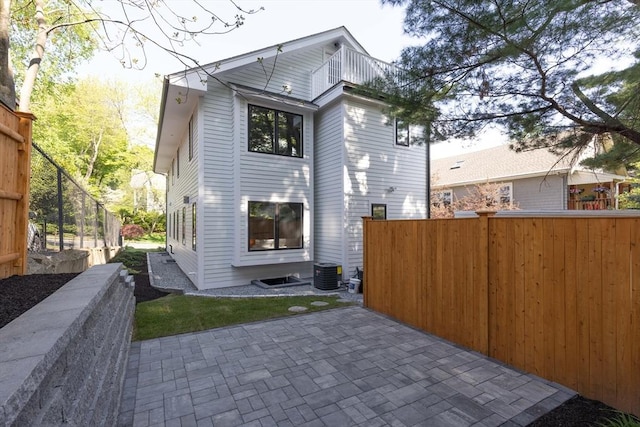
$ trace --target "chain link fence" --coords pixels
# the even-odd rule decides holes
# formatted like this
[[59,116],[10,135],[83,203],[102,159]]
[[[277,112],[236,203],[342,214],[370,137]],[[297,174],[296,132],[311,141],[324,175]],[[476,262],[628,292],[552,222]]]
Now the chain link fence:
[[109,247],[120,246],[120,232],[121,224],[119,220],[80,186],[54,161],[39,147],[33,142],[31,166],[30,207],[30,218],[28,234],[28,248],[32,251],[59,251],[66,249]]

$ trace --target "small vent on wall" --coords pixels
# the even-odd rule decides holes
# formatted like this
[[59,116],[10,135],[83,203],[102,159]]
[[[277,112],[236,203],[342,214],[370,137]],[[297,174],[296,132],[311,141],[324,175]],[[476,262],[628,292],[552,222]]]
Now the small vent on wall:
[[189,196],[183,196],[183,203],[185,204],[189,204],[190,200]]

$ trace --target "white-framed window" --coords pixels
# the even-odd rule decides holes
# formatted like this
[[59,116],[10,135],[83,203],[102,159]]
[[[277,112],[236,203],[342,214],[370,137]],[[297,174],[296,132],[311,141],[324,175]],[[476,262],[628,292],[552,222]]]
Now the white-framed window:
[[410,127],[407,123],[400,119],[396,118],[394,123],[395,131],[395,145],[405,147],[409,147],[411,142],[411,136]]
[[434,200],[431,201],[434,206],[451,206],[453,199],[453,192],[450,188],[436,192],[435,195]]
[[248,122],[249,132],[248,151],[294,157],[303,157],[303,115],[292,113],[254,105],[249,105],[249,113]]
[[502,204],[512,204],[513,195],[513,188],[512,183],[501,183],[499,189],[498,198],[499,199],[495,201]]

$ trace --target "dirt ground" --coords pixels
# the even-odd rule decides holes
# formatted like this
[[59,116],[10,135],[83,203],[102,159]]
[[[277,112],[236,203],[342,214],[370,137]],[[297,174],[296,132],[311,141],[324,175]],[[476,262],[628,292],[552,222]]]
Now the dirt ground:
[[[78,274],[48,274],[44,275],[13,276],[0,281],[0,328],[8,323],[44,299],[77,275]],[[608,420],[614,419],[618,413],[612,408],[598,401],[591,400],[578,396],[569,401],[530,424],[529,427],[572,427],[599,426]],[[146,265],[136,269],[144,273],[134,275],[136,285],[134,292],[136,299],[136,304],[142,302],[159,298],[168,294],[151,287]]]

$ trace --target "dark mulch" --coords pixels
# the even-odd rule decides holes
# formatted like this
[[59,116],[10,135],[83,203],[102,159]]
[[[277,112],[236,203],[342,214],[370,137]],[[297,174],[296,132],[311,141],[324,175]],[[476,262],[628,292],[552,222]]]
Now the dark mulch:
[[[43,300],[79,274],[77,273],[68,273],[64,274],[39,274],[20,276],[13,276],[0,280],[0,328],[4,326]],[[135,266],[135,271],[139,272],[134,277],[136,285],[134,291],[137,303],[153,300],[168,294],[151,287],[145,257],[143,263]]]
[[[0,281],[0,328],[18,316],[44,299],[78,274],[48,274],[44,275],[14,276]],[[598,401],[592,400],[577,396],[530,424],[529,427],[595,427],[618,416],[616,410]],[[145,257],[144,262],[134,266],[136,272],[141,272],[134,275],[136,285],[134,293],[136,298],[136,303],[157,299],[168,294],[150,286]]]
[[78,275],[78,273],[69,273],[67,274],[42,274],[23,276],[13,276],[0,280],[0,328],[4,326],[43,300],[72,279]]

